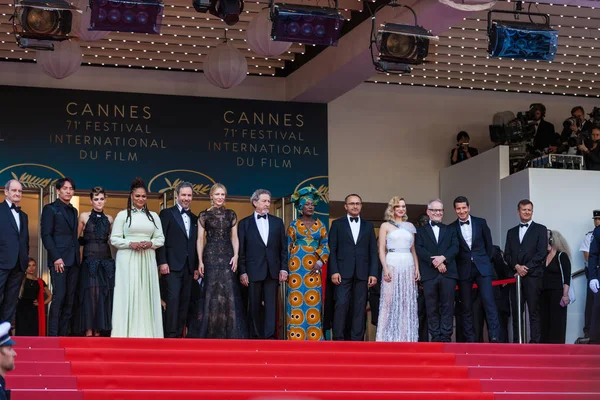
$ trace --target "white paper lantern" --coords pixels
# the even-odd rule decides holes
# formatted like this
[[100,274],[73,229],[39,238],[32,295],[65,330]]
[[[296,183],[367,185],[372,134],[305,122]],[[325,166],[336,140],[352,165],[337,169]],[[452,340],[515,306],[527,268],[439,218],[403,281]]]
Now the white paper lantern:
[[203,64],[204,74],[210,83],[218,87],[226,89],[230,88],[239,84],[247,77],[248,67],[246,59],[242,53],[234,47],[230,40],[217,46],[209,52]]
[[271,9],[267,8],[259,12],[249,23],[246,34],[246,39],[250,49],[260,55],[267,57],[271,57],[279,55],[283,53],[289,49],[292,43],[273,41],[270,37],[272,27],[272,23],[269,17]]
[[470,12],[489,10],[493,8],[497,1],[495,0],[492,1],[488,0],[437,0],[441,3],[448,6],[459,10],[466,11],[472,11]]
[[73,13],[72,29],[71,32],[74,35],[79,37],[81,41],[86,41],[88,42],[100,40],[106,37],[111,32],[105,31],[89,31],[91,14],[91,9],[89,6],[89,0],[80,0],[76,7],[83,11],[83,13]]
[[75,73],[80,68],[82,61],[82,52],[78,42],[69,40],[58,42],[54,42],[54,51],[37,51],[36,56],[37,64],[44,73],[56,79],[63,79]]

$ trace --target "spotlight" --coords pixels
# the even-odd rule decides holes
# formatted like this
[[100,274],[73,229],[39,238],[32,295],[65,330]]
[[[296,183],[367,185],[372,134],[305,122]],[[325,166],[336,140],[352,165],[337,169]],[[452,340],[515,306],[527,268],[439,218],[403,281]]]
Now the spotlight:
[[211,6],[211,1],[209,0],[193,0],[192,4],[195,10],[200,13],[204,13],[208,12]]
[[[558,43],[558,32],[550,27],[550,18],[548,14],[534,13],[515,11],[491,10],[488,14],[488,52],[490,57],[501,57],[517,59],[539,60],[544,61],[553,61],[556,54]],[[511,21],[492,21],[492,13],[501,13],[514,15],[517,19],[521,14],[529,16],[531,22]],[[532,22],[531,16],[540,16],[545,18],[545,23],[541,24]]]
[[243,0],[193,0],[192,4],[195,10],[200,13],[205,13],[207,12],[220,18],[229,26],[235,25],[239,21],[239,17],[244,8],[244,4]]
[[156,34],[160,33],[160,27],[164,6],[161,0],[90,0],[91,7],[90,30],[105,31],[115,31],[141,33]]
[[[411,69],[409,65],[416,65],[424,63],[428,53],[430,40],[437,40],[439,37],[432,35],[431,32],[422,27],[417,25],[417,17],[415,12],[409,7],[395,3],[391,3],[380,7],[375,12],[386,6],[395,7],[399,6],[408,8],[413,13],[415,20],[415,25],[408,25],[389,23],[382,24],[376,34],[375,31],[375,13],[372,19],[371,42],[370,47],[373,63],[377,71],[381,72],[404,73],[410,73]],[[377,58],[373,52],[373,45],[376,46],[378,53]]]
[[41,1],[35,0],[23,0],[15,5],[15,14],[11,17],[13,24],[13,29],[18,46],[22,48],[30,48],[40,50],[54,50],[53,42],[66,40],[75,37],[68,34],[71,32],[72,18],[72,14],[74,11],[82,13],[77,8],[62,0]]
[[337,10],[337,0],[335,2],[335,8],[327,8],[321,7],[283,4],[279,5],[271,4],[271,16],[272,26],[271,37],[273,41],[290,42],[330,46],[336,46],[340,37],[344,18]]

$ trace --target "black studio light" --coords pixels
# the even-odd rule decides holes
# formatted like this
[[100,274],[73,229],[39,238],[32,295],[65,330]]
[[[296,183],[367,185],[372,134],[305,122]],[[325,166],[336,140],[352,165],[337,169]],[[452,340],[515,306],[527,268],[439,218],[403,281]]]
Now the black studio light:
[[[439,38],[431,34],[431,32],[422,27],[417,25],[417,18],[416,14],[412,8],[393,2],[389,4],[381,6],[376,10],[372,18],[371,46],[370,46],[373,63],[377,71],[381,72],[402,73],[407,73],[411,72],[410,65],[416,65],[424,63],[429,51],[429,46],[430,40],[438,40]],[[392,7],[404,7],[409,9],[413,13],[415,21],[415,25],[409,25],[390,23],[383,23],[376,32],[375,13],[385,6]],[[374,55],[374,46],[378,54]]]
[[156,34],[160,33],[164,5],[161,0],[90,0],[91,11],[90,24],[90,30],[107,31],[114,31],[140,33]]
[[67,2],[60,0],[50,0],[46,1],[34,0],[23,0],[15,4],[15,14],[11,17],[13,24],[13,29],[18,46],[22,48],[28,48],[40,50],[54,50],[53,42],[66,40],[75,37],[69,35],[71,31],[73,12],[82,12]]
[[329,46],[336,46],[341,35],[341,31],[344,21],[344,17],[338,12],[336,0],[334,8],[319,7],[299,5],[277,4],[271,3],[271,17],[272,24],[271,39],[275,41],[288,42]]
[[229,26],[235,25],[239,21],[239,17],[244,8],[244,4],[243,0],[193,0],[192,5],[197,12],[204,13],[208,12],[211,14],[216,16],[224,21]]

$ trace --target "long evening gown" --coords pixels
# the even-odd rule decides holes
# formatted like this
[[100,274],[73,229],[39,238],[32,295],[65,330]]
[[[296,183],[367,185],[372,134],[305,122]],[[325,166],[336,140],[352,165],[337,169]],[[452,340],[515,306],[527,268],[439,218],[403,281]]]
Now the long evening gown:
[[237,222],[237,217],[234,211],[229,209],[214,207],[199,214],[198,220],[206,232],[206,243],[203,251],[204,277],[203,299],[199,303],[201,309],[197,312],[197,317],[200,322],[200,331],[197,337],[206,338],[227,338],[238,339],[247,338],[247,331],[246,312],[242,299],[239,278],[237,272],[233,272],[229,263],[234,254],[231,239],[231,229]]
[[[116,268],[111,337],[163,338],[163,331],[158,271],[155,254],[155,250],[163,245],[165,241],[159,216],[155,212],[150,212],[154,220],[154,224],[143,210],[139,211],[134,209],[131,213],[131,220],[127,220],[127,210],[120,211],[115,219],[111,236],[111,244],[118,249],[116,256]],[[130,242],[152,241],[152,248],[136,251],[129,248]]]
[[301,220],[297,219],[290,224],[288,231],[289,270],[286,313],[287,317],[287,338],[291,340],[323,340],[322,323],[322,284],[321,273],[310,275],[313,266],[320,260],[324,263],[328,262],[329,252],[326,228],[318,218],[311,227],[306,227]]
[[80,306],[79,333],[88,330],[107,331],[111,330],[113,299],[113,293],[115,281],[115,262],[112,258],[109,242],[110,222],[104,213],[98,213],[92,210],[83,232],[83,260],[80,272],[79,291]]
[[417,300],[418,290],[415,273],[414,257],[410,250],[414,242],[415,227],[410,222],[403,222],[399,227],[387,234],[386,239],[386,263],[393,279],[387,283],[382,277],[380,304],[376,337],[376,341],[395,342],[418,342],[418,306]]
[[[38,299],[40,287],[39,281],[36,279],[31,279],[25,278],[21,295],[18,301],[16,312],[16,321],[15,336],[39,336],[39,329],[38,306],[35,306],[33,302]],[[42,281],[45,288],[46,287],[46,283]],[[46,307],[42,303],[41,307]]]

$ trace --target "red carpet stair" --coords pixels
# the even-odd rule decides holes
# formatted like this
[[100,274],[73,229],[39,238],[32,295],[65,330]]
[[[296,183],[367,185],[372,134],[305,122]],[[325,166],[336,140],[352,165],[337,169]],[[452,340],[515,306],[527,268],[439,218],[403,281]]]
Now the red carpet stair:
[[307,342],[153,339],[67,338],[17,338],[17,369],[8,375],[7,384],[12,390],[12,400],[121,400],[256,399],[340,399],[490,400],[553,399],[600,400],[600,346],[570,345],[507,345],[485,344]]

